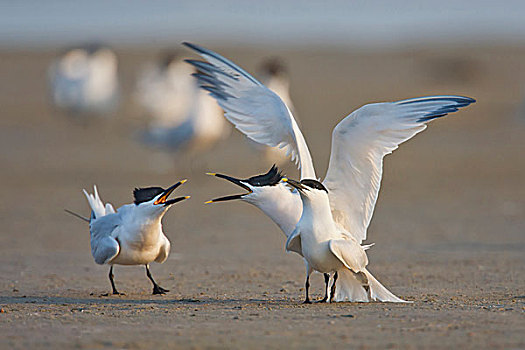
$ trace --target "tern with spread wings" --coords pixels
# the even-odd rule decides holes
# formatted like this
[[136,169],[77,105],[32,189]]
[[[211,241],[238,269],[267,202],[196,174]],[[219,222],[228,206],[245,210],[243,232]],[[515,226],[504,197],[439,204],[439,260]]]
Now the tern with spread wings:
[[[404,302],[378,282],[366,269],[368,262],[365,250],[371,245],[363,245],[378,196],[382,174],[383,158],[394,151],[401,144],[427,128],[428,122],[454,112],[475,102],[473,98],[449,95],[421,97],[401,101],[368,104],[356,110],[341,121],[333,130],[330,163],[324,181],[318,181],[307,144],[291,112],[279,97],[241,68],[229,60],[214,52],[193,44],[184,43],[207,61],[186,60],[200,71],[196,76],[204,90],[208,91],[225,111],[225,117],[251,140],[270,146],[284,149],[300,167],[301,181],[285,180],[295,191],[291,191],[277,185],[271,187],[279,193],[271,195],[276,202],[286,198],[301,210],[301,217],[295,219],[298,223],[292,232],[285,232],[287,239],[286,250],[300,251],[305,259],[307,270],[305,302],[310,302],[308,292],[310,274],[314,271],[333,274],[333,281],[328,301],[375,301]],[[267,214],[275,221],[292,220],[285,213]],[[254,190],[245,182],[241,182],[249,192],[241,196],[248,197]],[[289,215],[297,216],[297,209]]]

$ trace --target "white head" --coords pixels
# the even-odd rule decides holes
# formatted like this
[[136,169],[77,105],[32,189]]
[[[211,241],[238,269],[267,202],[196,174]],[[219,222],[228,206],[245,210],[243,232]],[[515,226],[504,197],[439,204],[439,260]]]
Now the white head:
[[302,211],[302,204],[296,191],[292,191],[281,182],[282,174],[275,165],[266,173],[251,177],[247,179],[238,179],[227,175],[212,173],[208,173],[210,175],[222,178],[233,183],[246,190],[246,193],[227,196],[210,200],[206,203],[212,203],[239,199],[257,207],[272,219],[281,229],[287,235],[291,233],[299,219]]
[[169,195],[179,186],[188,180],[183,180],[166,189],[159,187],[137,188],[133,191],[134,198],[134,202],[136,210],[146,217],[149,217],[153,219],[161,219],[169,208],[176,203],[184,200],[190,198],[190,196],[179,197],[168,200]]
[[86,50],[79,48],[70,50],[63,55],[60,59],[58,64],[62,74],[63,74],[70,79],[79,79],[83,77],[86,73],[88,68],[88,54]]
[[239,179],[226,175],[214,173],[208,173],[208,175],[219,177],[229,181],[246,190],[247,193],[222,197],[210,200],[205,204],[229,200],[240,199],[246,201],[252,204],[255,204],[264,199],[266,193],[271,190],[271,188],[278,185],[282,178],[282,174],[274,164],[271,169],[267,173],[251,177],[247,179]]
[[118,60],[116,54],[110,49],[106,47],[101,46],[97,47],[91,49],[90,56],[90,60],[97,65],[98,69],[102,70],[108,74],[116,74],[118,66]]

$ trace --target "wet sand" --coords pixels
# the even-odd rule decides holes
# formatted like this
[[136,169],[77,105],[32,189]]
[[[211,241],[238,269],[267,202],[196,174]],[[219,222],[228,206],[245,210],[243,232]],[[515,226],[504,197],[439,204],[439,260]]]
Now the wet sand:
[[[2,114],[0,121],[0,193],[0,347],[8,349],[47,348],[354,348],[525,348],[525,307],[525,156],[525,49],[507,48],[442,48],[369,53],[307,50],[283,52],[216,48],[252,72],[260,56],[279,53],[291,64],[292,97],[319,174],[324,174],[328,161],[331,130],[338,120],[365,103],[436,94],[457,94],[475,97],[477,104],[438,121],[386,159],[382,189],[368,236],[376,245],[369,251],[370,271],[390,290],[414,304],[356,303],[302,305],[304,268],[298,255],[284,252],[284,236],[271,221],[246,203],[203,204],[207,199],[239,191],[234,186],[203,174],[209,170],[244,177],[264,172],[270,167],[236,132],[205,155],[174,157],[139,145],[131,135],[145,122],[130,96],[131,85],[141,62],[155,56],[138,51],[120,51],[124,103],[113,119],[85,123],[73,121],[48,106],[46,91],[46,68],[54,54],[41,52],[0,53],[0,103]],[[164,230],[172,243],[172,253],[164,265],[152,264],[152,272],[159,284],[172,291],[164,296],[153,296],[143,267],[115,267],[116,285],[126,296],[100,297],[110,290],[106,266],[97,266],[90,256],[88,226],[63,212],[64,207],[88,215],[89,209],[80,189],[98,185],[102,198],[118,206],[131,201],[131,190],[136,186],[158,185],[166,186],[186,177],[191,180],[176,193],[193,195],[191,200],[175,206],[164,218]],[[312,277],[313,297],[322,297],[322,275]],[[297,171],[292,166],[284,167],[289,176],[297,176]]]

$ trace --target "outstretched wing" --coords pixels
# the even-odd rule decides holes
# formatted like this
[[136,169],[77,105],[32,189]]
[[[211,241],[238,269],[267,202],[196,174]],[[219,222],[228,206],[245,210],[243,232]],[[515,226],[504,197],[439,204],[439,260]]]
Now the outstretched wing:
[[476,101],[468,97],[454,96],[431,96],[393,102],[368,104],[353,112],[339,123],[333,130],[331,156],[328,170],[323,184],[328,188],[332,213],[335,221],[341,225],[360,242],[366,239],[366,234],[373,212],[378,195],[382,174],[383,160],[384,156],[397,149],[400,144],[408,140],[426,128],[426,123],[432,120],[447,115]]
[[316,179],[315,173],[310,153],[303,136],[295,120],[290,111],[281,99],[274,93],[237,65],[216,53],[194,44],[184,43],[184,45],[194,50],[207,61],[185,60],[196,67],[199,72],[194,74],[202,89],[206,90],[218,103],[224,109],[226,118],[239,130],[249,138],[256,142],[273,147],[283,148],[301,168],[301,178],[307,178]]

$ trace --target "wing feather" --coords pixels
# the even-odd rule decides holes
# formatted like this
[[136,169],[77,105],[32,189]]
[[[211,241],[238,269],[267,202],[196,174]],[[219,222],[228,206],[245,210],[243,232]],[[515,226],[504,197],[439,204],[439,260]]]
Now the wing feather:
[[427,122],[453,112],[474,102],[472,98],[457,96],[432,96],[392,102],[369,104],[358,109],[345,118],[334,128],[332,136],[332,147],[329,167],[323,184],[328,188],[332,213],[335,221],[342,226],[360,243],[367,238],[366,234],[378,196],[382,176],[383,160],[384,156],[394,151],[401,144],[425,129]]
[[207,61],[185,60],[196,67],[200,72],[193,75],[198,79],[201,88],[207,91],[218,103],[225,112],[225,117],[240,131],[253,141],[273,147],[279,147],[286,151],[301,169],[301,178],[316,178],[311,156],[304,138],[290,110],[278,96],[237,65],[214,52],[190,43],[184,43],[184,45],[194,50]]
[[90,226],[91,240],[90,238],[92,256],[97,264],[104,264],[109,262],[119,254],[120,248],[118,241],[113,237],[112,233],[118,228],[121,223],[120,216],[115,213],[109,213],[109,214],[99,217],[91,221]]

